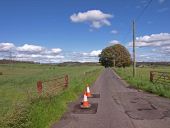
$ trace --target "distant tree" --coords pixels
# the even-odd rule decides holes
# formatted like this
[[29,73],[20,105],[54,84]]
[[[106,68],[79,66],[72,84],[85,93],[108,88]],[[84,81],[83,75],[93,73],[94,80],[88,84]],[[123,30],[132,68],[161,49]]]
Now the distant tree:
[[106,48],[102,50],[101,54],[99,56],[99,61],[103,66],[108,67],[112,67],[114,64],[114,59],[115,61],[115,65],[118,67],[123,67],[130,66],[131,62],[131,57],[129,52],[125,47],[120,44],[115,44],[115,45],[108,47],[106,47]]
[[112,63],[113,59],[113,51],[112,47],[106,47],[106,48],[102,50],[101,54],[99,56],[99,61],[103,66],[108,67],[112,67],[113,65],[113,61]]

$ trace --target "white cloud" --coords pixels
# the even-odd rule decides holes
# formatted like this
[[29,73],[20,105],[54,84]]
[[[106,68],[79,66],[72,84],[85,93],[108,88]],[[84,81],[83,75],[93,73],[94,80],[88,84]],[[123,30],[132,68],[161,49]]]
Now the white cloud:
[[[170,59],[167,54],[164,54],[159,51],[160,52],[148,51],[144,49],[146,48],[142,48],[142,52],[140,49],[140,51],[137,51],[136,55],[137,61],[142,61],[155,62],[166,61],[170,61]],[[142,53],[142,56],[141,54]]]
[[83,56],[94,57],[98,57],[102,50],[94,50],[88,53],[87,52],[81,53]]
[[59,48],[54,48],[50,50],[52,51],[51,52],[54,54],[58,54],[63,50]]
[[0,52],[4,52],[9,51],[14,48],[15,48],[15,45],[12,43],[0,43]]
[[116,30],[112,30],[111,33],[114,34],[118,34],[118,31]]
[[52,63],[50,62],[56,63],[60,62],[64,57],[65,56],[59,55],[54,55],[56,56],[52,55],[48,55],[36,54],[30,54],[32,55],[28,54],[24,53],[25,54],[16,54],[15,59],[14,57],[15,60],[26,61],[31,61],[43,63]]
[[142,54],[138,56],[142,57],[148,57],[148,55]]
[[154,48],[153,47],[152,51],[155,52],[158,50]]
[[[137,60],[138,61],[170,61],[170,34],[168,33],[159,33],[161,34],[156,34],[146,35],[141,37],[137,37],[136,40],[136,45],[138,48],[137,50],[136,48]],[[128,45],[130,46],[129,49],[130,50],[132,51],[132,43],[131,41]]]
[[81,54],[85,55],[83,56],[88,56],[90,54],[85,52]]
[[112,25],[111,24],[109,20],[108,19],[113,17],[113,15],[104,13],[102,11],[98,10],[90,10],[86,12],[80,12],[76,14],[75,12],[74,14],[70,16],[71,21],[76,23],[83,22],[89,22],[91,27],[95,28],[99,28],[105,25],[108,26]]
[[64,62],[70,61],[75,62],[98,62],[99,61],[99,57],[98,56],[101,52],[101,50],[92,50],[94,51],[86,52],[63,52],[62,54],[64,55],[64,59],[61,61]]
[[90,56],[98,56],[101,52],[101,50],[95,50],[90,52]]
[[[162,33],[158,34],[146,35],[145,36],[137,37],[136,40],[136,46],[139,47],[154,46],[159,46],[170,45],[170,34],[168,33]],[[132,46],[132,42],[131,43],[130,41],[129,46]]]
[[63,59],[64,57],[65,56],[57,55],[55,56],[51,55],[48,55],[44,56],[45,58],[50,59]]
[[169,54],[170,56],[170,45],[168,46],[161,47],[161,49],[162,53]]
[[109,46],[116,45],[114,44],[119,44],[121,43],[117,40],[113,40],[109,42]]
[[7,59],[12,58],[14,60],[27,61],[31,61],[43,63],[49,63],[49,61],[55,63],[62,62],[62,61],[64,58],[63,54],[62,56],[61,53],[62,49],[58,48],[54,48],[50,49],[40,46],[35,45],[25,44],[22,46],[18,46],[18,47],[11,43],[0,43],[0,51],[4,51],[2,52],[0,52],[0,58],[3,59]]
[[24,44],[23,46],[17,48],[17,51],[22,52],[35,53],[39,53],[45,50],[43,47],[35,45]]
[[[101,52],[101,50],[94,50],[90,52],[85,53],[81,52],[62,52],[62,49],[58,48],[55,48],[49,49],[45,47],[41,46],[26,44],[25,44],[22,46],[15,46],[11,43],[0,43],[0,48],[7,52],[0,52],[0,59],[10,59],[22,61],[31,61],[43,63],[58,63],[70,61],[83,62],[98,62],[98,56]],[[14,48],[11,53],[10,51],[12,47],[13,48],[14,47]],[[13,55],[10,55],[11,54]]]

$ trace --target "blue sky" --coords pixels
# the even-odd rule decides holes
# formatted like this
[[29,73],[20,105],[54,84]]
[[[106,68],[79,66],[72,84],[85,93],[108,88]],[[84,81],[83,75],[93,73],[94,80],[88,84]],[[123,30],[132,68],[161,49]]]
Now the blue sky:
[[120,43],[127,47],[127,48],[131,53],[131,42],[132,34],[131,30],[132,24],[132,19],[136,20],[136,32],[137,48],[137,61],[170,61],[170,0],[153,0],[149,6],[141,16],[140,19],[135,19],[139,16],[150,0],[99,0],[88,1],[73,0],[71,1],[65,0],[1,0],[0,3],[0,59],[9,58],[9,53],[12,53],[13,59],[22,60],[28,60],[40,62],[53,62],[76,61],[84,62],[89,61],[99,61],[97,56],[101,51],[102,49],[116,43]]

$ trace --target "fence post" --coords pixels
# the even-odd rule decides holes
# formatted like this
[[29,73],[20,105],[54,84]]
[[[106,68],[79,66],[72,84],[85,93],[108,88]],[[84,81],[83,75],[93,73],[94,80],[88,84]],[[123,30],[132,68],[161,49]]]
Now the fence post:
[[42,94],[42,90],[43,86],[42,85],[42,81],[38,81],[37,84],[37,91],[40,96]]
[[153,78],[154,74],[153,76],[153,71],[150,71],[150,80],[153,84]]
[[65,75],[65,88],[69,87],[68,86],[68,75]]

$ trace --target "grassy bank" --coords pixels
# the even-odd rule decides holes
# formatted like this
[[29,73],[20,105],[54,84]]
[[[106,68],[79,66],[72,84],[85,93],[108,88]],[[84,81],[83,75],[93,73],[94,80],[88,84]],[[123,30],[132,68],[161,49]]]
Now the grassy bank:
[[[64,67],[50,66],[46,65],[24,64],[16,64],[14,65],[0,65],[0,71],[4,74],[0,76],[0,107],[2,108],[0,111],[1,127],[24,128],[28,127],[29,128],[41,128],[50,127],[51,123],[59,119],[66,110],[67,108],[67,103],[72,101],[76,99],[78,95],[82,92],[86,83],[93,83],[99,74],[102,68],[98,66],[86,66]],[[62,74],[69,74],[69,88],[61,92],[57,95],[53,97],[45,98],[41,98],[32,103],[27,100],[26,90],[29,88],[35,87],[38,80],[47,80],[57,75],[61,75]]]
[[117,73],[119,75],[125,80],[132,86],[136,88],[144,90],[148,92],[154,93],[158,95],[170,98],[170,84],[169,86],[165,84],[161,84],[155,83],[156,84],[151,83],[149,79],[150,79],[150,71],[157,71],[170,72],[170,67],[166,66],[164,67],[158,66],[160,67],[153,68],[147,67],[141,68],[137,68],[136,71],[136,75],[133,79],[132,73],[133,75],[132,71],[132,67],[124,68],[126,69],[120,68],[115,68],[115,70]]

